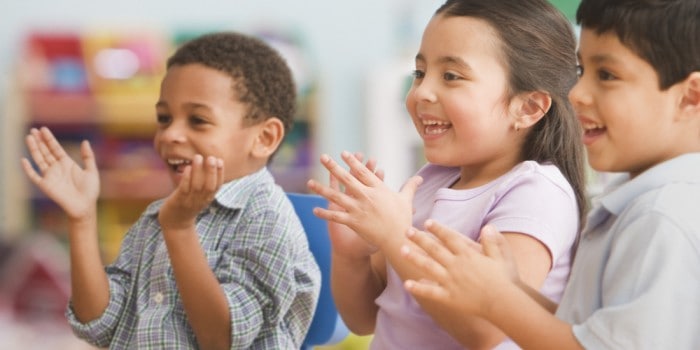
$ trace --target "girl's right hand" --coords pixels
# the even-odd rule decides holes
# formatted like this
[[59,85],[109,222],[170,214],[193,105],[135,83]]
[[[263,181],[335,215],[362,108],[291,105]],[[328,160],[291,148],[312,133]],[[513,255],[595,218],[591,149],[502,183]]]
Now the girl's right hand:
[[31,156],[39,171],[38,173],[27,158],[22,158],[22,166],[29,179],[43,192],[63,209],[70,219],[75,220],[85,219],[96,214],[96,204],[99,193],[99,176],[93,152],[88,141],[81,142],[81,158],[86,168],[81,168],[65,151],[48,128],[44,127],[40,129],[32,128],[25,141]]
[[[331,243],[334,254],[352,259],[360,259],[365,258],[378,251],[377,247],[371,244],[362,238],[348,226],[328,220],[328,226]],[[377,164],[376,160],[371,158],[366,162],[366,167],[372,172],[374,172],[383,182],[384,176],[382,169],[377,169]],[[335,190],[340,190],[339,180],[331,174],[329,177],[329,186]],[[341,207],[329,201],[329,210],[343,210]],[[360,153],[355,153],[354,156],[362,163],[364,156]]]

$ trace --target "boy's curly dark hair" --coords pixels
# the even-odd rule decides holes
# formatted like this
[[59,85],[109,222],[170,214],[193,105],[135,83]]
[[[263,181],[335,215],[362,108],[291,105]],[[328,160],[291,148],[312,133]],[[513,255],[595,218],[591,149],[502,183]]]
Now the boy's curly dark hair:
[[286,135],[292,127],[296,104],[296,89],[291,71],[286,62],[277,51],[259,38],[235,32],[217,32],[203,35],[189,41],[179,47],[176,51],[167,61],[167,68],[177,65],[194,64],[201,64],[227,74],[233,79],[233,91],[240,101],[248,105],[249,109],[243,121],[249,125],[256,124],[269,118],[276,117],[283,122]]

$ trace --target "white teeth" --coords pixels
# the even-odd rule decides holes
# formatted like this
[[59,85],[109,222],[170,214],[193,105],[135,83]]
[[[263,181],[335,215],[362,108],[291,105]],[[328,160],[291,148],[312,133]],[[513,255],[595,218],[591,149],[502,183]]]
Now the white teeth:
[[449,125],[452,123],[442,121],[432,120],[422,120],[423,125],[428,126],[433,126],[437,125],[438,126]]
[[583,129],[587,131],[597,129],[603,129],[605,125],[593,123],[583,123],[582,126]]
[[181,159],[168,159],[167,162],[169,165],[178,166],[176,165],[190,164],[191,162],[192,161]]

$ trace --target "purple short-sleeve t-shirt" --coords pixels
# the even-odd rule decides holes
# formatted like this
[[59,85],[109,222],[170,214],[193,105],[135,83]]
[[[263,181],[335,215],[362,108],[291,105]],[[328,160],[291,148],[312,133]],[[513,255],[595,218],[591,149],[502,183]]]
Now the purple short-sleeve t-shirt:
[[[536,238],[546,246],[552,257],[553,265],[540,291],[555,302],[560,299],[567,281],[570,268],[571,249],[576,239],[579,226],[578,209],[574,193],[569,183],[556,166],[531,161],[525,161],[497,179],[477,188],[455,190],[448,188],[460,178],[459,168],[445,167],[429,164],[416,173],[425,179],[415,195],[413,225],[421,230],[426,219],[431,218],[456,230],[473,239],[477,240],[481,227],[490,223],[503,232],[519,232]],[[392,268],[388,266],[388,278],[386,290],[375,300],[379,307],[375,334],[371,345],[371,349],[405,349],[409,348],[432,349],[462,349],[459,343],[438,326],[420,307],[410,294],[405,291],[401,280]],[[506,340],[497,349],[518,348],[512,341]]]

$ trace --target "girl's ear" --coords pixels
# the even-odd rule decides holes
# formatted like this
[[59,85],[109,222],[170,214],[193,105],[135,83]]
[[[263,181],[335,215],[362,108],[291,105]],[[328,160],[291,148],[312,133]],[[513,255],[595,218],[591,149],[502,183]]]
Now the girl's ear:
[[540,91],[534,91],[522,95],[518,97],[518,109],[516,112],[516,119],[514,123],[514,127],[517,131],[521,128],[527,129],[537,123],[547,112],[550,109],[552,101],[550,96],[548,93]]
[[682,92],[681,105],[680,105],[682,113],[681,114],[682,117],[689,116],[693,116],[697,117],[700,113],[700,72],[692,72],[685,80],[682,85],[683,89]]
[[276,151],[283,139],[285,134],[283,122],[274,116],[263,121],[258,127],[258,133],[256,136],[252,150],[252,155],[257,158],[268,158]]

